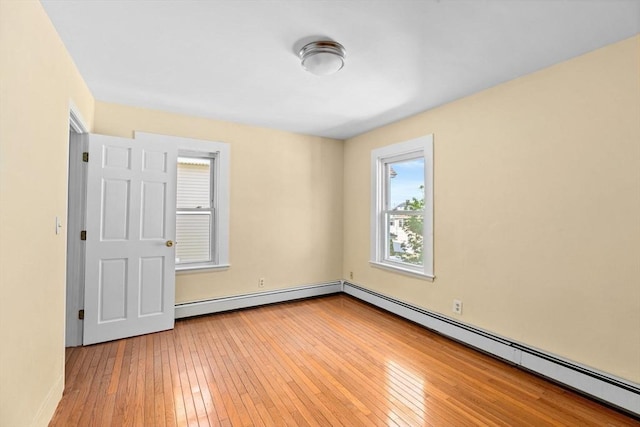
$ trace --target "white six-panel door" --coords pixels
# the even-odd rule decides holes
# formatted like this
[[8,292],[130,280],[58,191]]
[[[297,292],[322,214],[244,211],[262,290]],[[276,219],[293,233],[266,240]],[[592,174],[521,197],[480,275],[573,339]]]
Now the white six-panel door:
[[175,269],[175,193],[177,149],[169,144],[146,142],[92,134],[89,139],[89,151],[87,195],[85,295],[85,312],[83,341],[84,345],[174,328]]

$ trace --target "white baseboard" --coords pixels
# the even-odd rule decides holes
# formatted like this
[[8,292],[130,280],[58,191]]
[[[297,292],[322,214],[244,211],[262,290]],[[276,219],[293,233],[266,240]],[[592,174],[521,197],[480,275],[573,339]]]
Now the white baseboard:
[[343,292],[347,294],[404,318],[501,359],[564,385],[635,415],[640,417],[640,385],[630,382],[522,344],[506,339],[439,314],[431,312],[345,281],[343,285]]
[[62,397],[64,389],[64,374],[63,372],[51,388],[35,415],[32,421],[29,425],[33,427],[47,426],[52,418]]
[[175,319],[208,314],[209,314],[282,302],[331,294],[340,293],[342,290],[342,283],[338,281],[326,283],[276,290],[237,296],[224,297],[203,301],[179,304],[175,305]]

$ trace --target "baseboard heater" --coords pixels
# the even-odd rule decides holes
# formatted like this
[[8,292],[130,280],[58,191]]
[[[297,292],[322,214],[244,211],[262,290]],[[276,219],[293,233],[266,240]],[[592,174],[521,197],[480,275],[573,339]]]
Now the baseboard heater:
[[337,281],[325,283],[214,299],[175,305],[175,319],[221,312],[344,292],[349,295],[418,324],[443,335],[530,371],[634,415],[640,418],[640,385],[627,381],[525,345],[510,340],[439,314],[434,313],[346,281]]
[[343,290],[341,281],[325,283],[303,286],[249,294],[225,297],[196,302],[177,304],[175,307],[175,319],[202,315],[240,309],[260,306],[270,304],[339,293]]
[[640,386],[636,384],[609,375],[527,346],[504,338],[441,315],[434,313],[345,281],[343,285],[343,292],[347,294],[430,329],[455,340],[559,383],[630,413],[636,417],[640,416]]

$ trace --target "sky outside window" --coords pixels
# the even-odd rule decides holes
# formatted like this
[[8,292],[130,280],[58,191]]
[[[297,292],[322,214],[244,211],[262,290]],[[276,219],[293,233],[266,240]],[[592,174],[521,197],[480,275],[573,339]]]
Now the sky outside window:
[[395,208],[413,198],[420,200],[424,198],[424,190],[420,188],[424,185],[424,157],[392,163],[389,166],[389,172],[391,177],[389,181],[389,208]]

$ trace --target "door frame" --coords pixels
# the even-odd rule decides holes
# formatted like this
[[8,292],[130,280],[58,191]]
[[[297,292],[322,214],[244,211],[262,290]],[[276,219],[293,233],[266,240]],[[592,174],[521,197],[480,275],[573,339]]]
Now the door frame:
[[85,223],[86,191],[86,167],[82,160],[82,154],[86,149],[86,136],[89,131],[76,105],[70,100],[69,113],[69,127],[67,181],[67,235],[66,258],[66,294],[65,317],[65,347],[82,346],[83,324],[78,315],[80,310],[84,308],[84,243],[80,239],[80,232],[83,228]]

